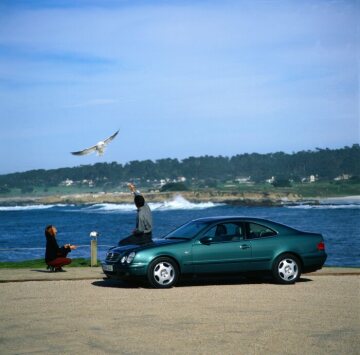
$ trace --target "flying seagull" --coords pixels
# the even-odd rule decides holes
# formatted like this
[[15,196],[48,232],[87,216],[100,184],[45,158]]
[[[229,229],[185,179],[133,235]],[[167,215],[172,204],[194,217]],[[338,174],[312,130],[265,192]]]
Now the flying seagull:
[[91,147],[80,151],[72,152],[71,153],[71,154],[80,156],[89,154],[93,152],[97,152],[97,156],[98,154],[99,156],[103,155],[106,147],[108,143],[110,143],[117,135],[119,131],[118,129],[118,131],[108,138],[102,141],[100,141],[95,145]]

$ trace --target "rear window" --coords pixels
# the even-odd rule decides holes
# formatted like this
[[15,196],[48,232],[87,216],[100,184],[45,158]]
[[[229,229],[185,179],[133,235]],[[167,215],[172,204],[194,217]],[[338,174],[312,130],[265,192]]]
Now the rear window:
[[251,239],[260,238],[269,237],[277,235],[277,233],[273,230],[269,228],[259,224],[253,223],[248,223],[248,228],[247,239]]

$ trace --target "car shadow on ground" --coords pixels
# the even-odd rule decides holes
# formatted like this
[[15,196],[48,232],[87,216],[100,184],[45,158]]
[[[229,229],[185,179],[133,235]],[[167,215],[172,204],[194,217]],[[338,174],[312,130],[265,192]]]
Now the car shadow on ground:
[[146,288],[139,280],[138,282],[132,281],[125,281],[117,280],[105,279],[101,280],[100,280],[92,282],[92,285],[100,287],[122,288],[134,289],[137,288]]
[[[221,278],[217,277],[205,277],[201,278],[199,277],[183,278],[178,282],[177,287],[202,286],[202,285],[207,286],[235,285],[264,284],[278,284],[271,277],[261,276],[255,277],[257,276],[226,276]],[[311,279],[301,278],[296,282],[300,283],[313,281]],[[282,286],[281,283],[277,285]]]
[[[179,281],[175,287],[210,286],[235,285],[277,284],[279,286],[286,286],[284,285],[278,284],[270,277],[253,277],[237,276],[213,277],[202,277],[191,276],[187,277],[184,277]],[[127,288],[133,289],[136,288],[152,288],[144,281],[139,280],[137,281],[125,281],[108,279],[104,279],[100,281],[94,281],[92,285],[100,287]],[[300,278],[296,283],[312,282],[312,279],[304,278]]]

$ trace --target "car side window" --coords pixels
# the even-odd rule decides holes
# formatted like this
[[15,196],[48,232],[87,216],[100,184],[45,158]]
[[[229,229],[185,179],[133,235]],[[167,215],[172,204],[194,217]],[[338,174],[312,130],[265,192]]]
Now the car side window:
[[254,223],[248,223],[248,228],[247,239],[251,239],[267,237],[274,236],[277,234],[275,231],[265,226]]
[[211,237],[213,238],[213,242],[224,242],[235,241],[239,240],[244,239],[245,231],[242,224],[232,223],[219,223],[211,228],[206,234],[207,237]]

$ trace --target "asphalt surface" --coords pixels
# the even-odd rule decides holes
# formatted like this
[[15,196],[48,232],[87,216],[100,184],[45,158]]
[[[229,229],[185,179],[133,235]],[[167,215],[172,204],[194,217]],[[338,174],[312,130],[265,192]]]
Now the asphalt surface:
[[50,273],[43,270],[11,269],[0,269],[0,302],[1,306],[0,327],[0,354],[226,354],[358,354],[360,334],[360,269],[325,268],[317,273],[304,275],[298,283],[288,286],[277,285],[268,280],[250,281],[242,278],[202,280],[190,279],[171,289],[157,290],[137,285],[130,285],[104,280],[100,268],[69,268],[63,273]]

